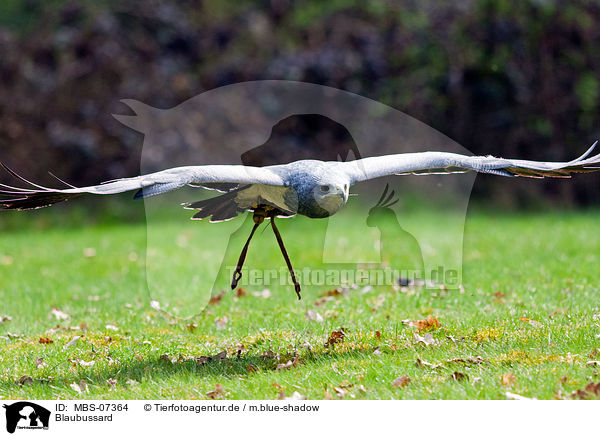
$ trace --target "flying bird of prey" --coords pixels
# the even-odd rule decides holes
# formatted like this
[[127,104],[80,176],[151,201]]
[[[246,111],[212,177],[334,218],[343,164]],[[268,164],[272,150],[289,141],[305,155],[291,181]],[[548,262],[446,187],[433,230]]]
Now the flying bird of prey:
[[183,204],[188,209],[198,210],[192,219],[208,219],[212,222],[229,220],[246,211],[253,212],[254,226],[241,252],[231,285],[234,290],[242,275],[241,270],[251,240],[257,228],[265,219],[269,219],[291,276],[299,299],[301,290],[282,239],[275,222],[276,217],[288,217],[298,214],[313,218],[323,218],[333,215],[344,206],[348,199],[350,187],[356,183],[389,175],[462,173],[472,171],[510,177],[518,176],[539,178],[548,177],[569,178],[571,173],[600,171],[600,153],[588,158],[599,141],[596,141],[581,157],[568,162],[545,162],[498,158],[490,156],[470,156],[445,152],[429,152],[394,154],[343,162],[337,161],[300,160],[285,164],[260,167],[239,165],[210,165],[177,167],[141,176],[119,179],[92,186],[78,188],[71,185],[64,189],[49,188],[32,183],[0,163],[9,172],[29,187],[0,186],[0,208],[18,210],[37,209],[86,194],[108,195],[137,190],[134,199],[146,198],[188,185],[221,191],[221,195],[205,200]]

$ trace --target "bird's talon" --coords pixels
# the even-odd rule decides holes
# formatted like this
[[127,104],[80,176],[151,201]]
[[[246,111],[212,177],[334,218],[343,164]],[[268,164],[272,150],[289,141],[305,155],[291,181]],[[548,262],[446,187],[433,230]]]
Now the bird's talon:
[[242,276],[242,275],[241,271],[237,270],[236,270],[233,275],[231,286],[231,289],[234,290],[237,286],[238,283]]

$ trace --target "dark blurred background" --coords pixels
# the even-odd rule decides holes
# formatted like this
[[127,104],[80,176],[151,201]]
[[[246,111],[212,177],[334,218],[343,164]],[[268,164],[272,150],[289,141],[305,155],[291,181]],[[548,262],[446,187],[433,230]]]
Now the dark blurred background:
[[[312,82],[351,91],[390,105],[434,127],[474,153],[538,160],[571,160],[600,137],[600,1],[521,0],[392,1],[342,1],[310,2],[285,0],[243,1],[138,1],[2,0],[0,7],[0,158],[31,179],[48,182],[47,169],[76,185],[138,174],[143,137],[113,119],[111,113],[131,113],[118,100],[130,97],[160,108],[172,107],[200,93],[219,86],[247,80],[282,79]],[[600,176],[582,175],[566,181],[510,180],[482,175],[476,181],[475,198],[492,198],[499,207],[526,208],[542,204],[557,207],[591,206],[600,204]]]

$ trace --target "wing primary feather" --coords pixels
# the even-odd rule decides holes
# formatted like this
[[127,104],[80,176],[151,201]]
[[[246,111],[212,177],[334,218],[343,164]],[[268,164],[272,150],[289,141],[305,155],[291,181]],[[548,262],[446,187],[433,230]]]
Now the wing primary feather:
[[0,162],[0,166],[1,166],[8,172],[12,175],[25,183],[33,186],[39,189],[46,191],[50,190],[49,188],[39,185],[36,184],[24,178],[15,172],[7,166],[1,160]]

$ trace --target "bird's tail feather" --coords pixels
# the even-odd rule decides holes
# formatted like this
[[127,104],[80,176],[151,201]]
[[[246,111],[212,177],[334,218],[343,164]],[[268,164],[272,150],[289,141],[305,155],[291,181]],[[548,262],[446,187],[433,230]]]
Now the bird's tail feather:
[[183,205],[185,209],[199,210],[191,219],[200,220],[210,217],[210,222],[226,221],[234,218],[244,210],[239,208],[235,200],[240,190],[247,188],[245,187],[211,198],[190,203],[184,203]]

